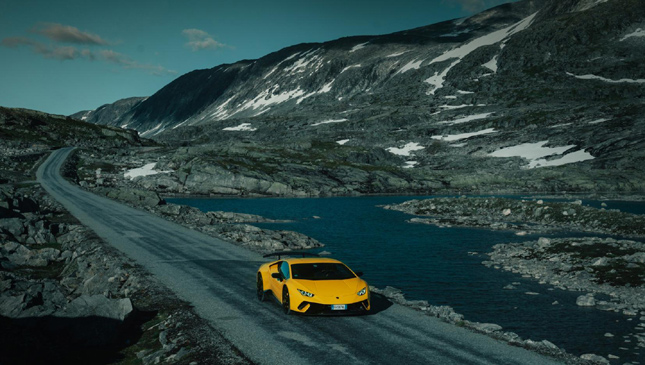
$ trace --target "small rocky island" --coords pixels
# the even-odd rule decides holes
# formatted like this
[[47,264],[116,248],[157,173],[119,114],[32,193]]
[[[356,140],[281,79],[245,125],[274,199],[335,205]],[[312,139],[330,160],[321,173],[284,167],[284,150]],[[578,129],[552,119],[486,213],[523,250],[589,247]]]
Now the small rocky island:
[[460,198],[437,198],[422,200],[412,200],[400,204],[383,206],[385,209],[396,210],[424,218],[412,218],[409,222],[431,224],[444,227],[455,226],[496,229],[517,230],[519,235],[560,230],[586,232],[636,237],[645,237],[645,217],[613,210],[597,209],[582,205],[581,199],[573,202],[549,202],[539,199],[529,200],[489,197],[462,197]]

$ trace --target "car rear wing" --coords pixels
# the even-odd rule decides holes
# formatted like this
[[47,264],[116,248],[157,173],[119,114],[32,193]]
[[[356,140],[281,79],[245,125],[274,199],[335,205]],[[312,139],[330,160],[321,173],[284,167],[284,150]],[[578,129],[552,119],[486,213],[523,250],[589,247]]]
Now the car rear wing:
[[263,255],[264,258],[276,256],[278,260],[280,260],[282,255],[283,256],[300,256],[304,258],[305,257],[319,257],[319,255],[315,253],[300,251],[277,251],[279,252],[275,252],[268,254]]

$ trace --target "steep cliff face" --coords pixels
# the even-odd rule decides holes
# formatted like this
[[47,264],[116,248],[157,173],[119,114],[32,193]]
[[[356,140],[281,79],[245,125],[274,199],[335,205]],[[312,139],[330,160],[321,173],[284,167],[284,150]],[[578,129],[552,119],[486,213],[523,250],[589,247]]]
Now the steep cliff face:
[[[645,156],[643,93],[645,89],[645,30],[645,3],[639,0],[604,0],[524,1],[499,6],[471,17],[381,36],[350,37],[319,44],[302,44],[284,49],[259,59],[195,71],[181,77],[122,115],[118,123],[138,130],[143,136],[186,145],[209,144],[226,147],[235,162],[244,154],[245,164],[236,166],[259,173],[255,168],[272,155],[278,170],[285,172],[287,162],[303,167],[321,160],[399,170],[407,182],[440,181],[439,186],[480,188],[486,186],[522,185],[524,189],[643,190],[639,160]],[[271,168],[271,180],[279,175]],[[281,183],[293,187],[287,179]]]

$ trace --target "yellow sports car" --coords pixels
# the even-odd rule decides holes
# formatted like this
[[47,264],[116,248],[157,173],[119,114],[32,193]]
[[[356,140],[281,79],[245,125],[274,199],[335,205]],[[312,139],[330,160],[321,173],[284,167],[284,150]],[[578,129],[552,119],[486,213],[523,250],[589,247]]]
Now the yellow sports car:
[[[281,304],[285,314],[295,313],[312,314],[336,314],[365,313],[370,310],[370,296],[368,284],[360,278],[361,272],[354,272],[341,262],[335,259],[319,257],[311,253],[277,252],[263,257],[277,256],[277,260],[261,265],[257,273],[257,296],[260,301],[264,301],[270,292]],[[292,257],[280,259],[287,255]]]

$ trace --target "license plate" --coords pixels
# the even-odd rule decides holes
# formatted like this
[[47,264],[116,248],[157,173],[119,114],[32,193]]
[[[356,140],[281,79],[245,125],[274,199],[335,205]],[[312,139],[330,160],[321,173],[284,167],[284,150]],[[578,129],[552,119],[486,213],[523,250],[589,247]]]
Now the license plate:
[[347,305],[332,305],[331,308],[333,310],[347,310]]

